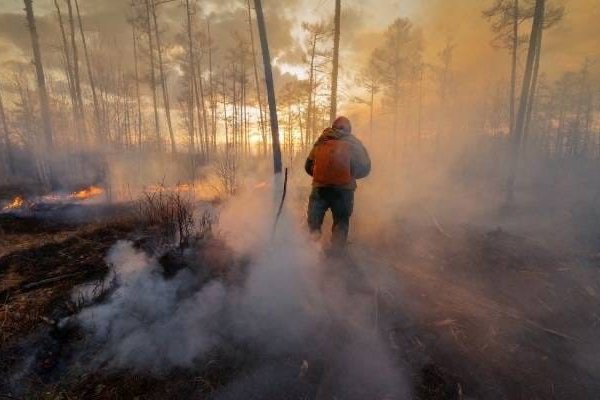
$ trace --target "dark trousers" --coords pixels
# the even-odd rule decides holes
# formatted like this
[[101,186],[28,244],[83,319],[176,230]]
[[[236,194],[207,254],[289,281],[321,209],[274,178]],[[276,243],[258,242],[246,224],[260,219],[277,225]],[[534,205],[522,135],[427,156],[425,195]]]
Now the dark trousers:
[[311,233],[320,232],[326,212],[330,208],[333,216],[332,239],[332,245],[337,248],[344,247],[347,241],[349,229],[349,221],[353,210],[354,196],[354,190],[342,189],[330,187],[315,187],[310,194],[308,208],[308,225]]

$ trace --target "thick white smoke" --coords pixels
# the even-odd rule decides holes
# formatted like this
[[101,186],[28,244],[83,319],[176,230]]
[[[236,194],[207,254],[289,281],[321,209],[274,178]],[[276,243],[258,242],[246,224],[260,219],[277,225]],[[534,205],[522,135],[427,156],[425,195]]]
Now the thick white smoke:
[[218,231],[237,255],[249,257],[250,263],[242,285],[234,285],[214,280],[202,285],[192,269],[183,269],[170,279],[165,281],[158,261],[135,249],[131,242],[118,242],[109,253],[107,259],[114,266],[118,287],[105,302],[85,309],[78,316],[79,322],[101,346],[100,354],[94,358],[102,364],[117,368],[130,368],[142,371],[163,371],[175,367],[192,367],[210,352],[228,343],[244,343],[268,357],[302,353],[325,360],[327,365],[326,379],[331,387],[353,387],[398,398],[408,398],[404,375],[373,327],[374,305],[372,294],[356,293],[349,289],[340,273],[346,267],[343,262],[325,259],[316,243],[312,242],[294,217],[284,214],[273,237],[272,195],[266,190],[255,190],[237,197],[221,210]]

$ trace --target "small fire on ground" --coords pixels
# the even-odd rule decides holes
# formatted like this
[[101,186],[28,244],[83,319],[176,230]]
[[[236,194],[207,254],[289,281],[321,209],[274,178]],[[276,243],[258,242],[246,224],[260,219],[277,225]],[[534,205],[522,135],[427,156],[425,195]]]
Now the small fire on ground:
[[21,208],[25,203],[24,199],[20,196],[17,196],[11,200],[10,203],[3,207],[3,210],[12,210]]
[[96,186],[92,186],[70,193],[53,193],[27,200],[22,196],[16,196],[0,210],[7,212],[24,209],[28,207],[31,208],[41,204],[60,204],[74,202],[84,201],[98,197],[104,194],[104,190],[100,187]]
[[71,197],[78,200],[84,200],[100,196],[104,193],[103,189],[97,186],[90,186],[90,187],[71,193]]

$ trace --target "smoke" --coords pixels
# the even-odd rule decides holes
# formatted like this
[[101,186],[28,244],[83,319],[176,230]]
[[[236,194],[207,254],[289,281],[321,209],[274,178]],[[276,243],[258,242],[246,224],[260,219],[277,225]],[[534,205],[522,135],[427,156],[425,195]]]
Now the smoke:
[[[271,190],[252,190],[233,199],[222,208],[218,228],[219,234],[236,256],[250,260],[242,283],[234,283],[219,278],[204,284],[202,267],[191,265],[166,281],[160,263],[125,241],[115,244],[106,257],[112,266],[117,286],[106,301],[83,310],[76,318],[100,349],[93,357],[95,368],[125,368],[146,372],[161,373],[177,367],[193,367],[201,364],[213,352],[232,348],[245,349],[248,358],[255,358],[253,368],[232,384],[222,389],[217,398],[235,398],[253,391],[263,396],[277,389],[261,384],[267,376],[285,387],[298,385],[303,363],[312,372],[316,365],[325,365],[320,389],[356,398],[376,397],[409,398],[405,373],[374,326],[374,292],[366,279],[359,280],[360,273],[351,275],[348,262],[324,258],[318,244],[311,241],[291,212],[284,212],[273,237],[273,198]],[[286,357],[296,360],[291,367],[289,361],[282,366],[280,360]]]

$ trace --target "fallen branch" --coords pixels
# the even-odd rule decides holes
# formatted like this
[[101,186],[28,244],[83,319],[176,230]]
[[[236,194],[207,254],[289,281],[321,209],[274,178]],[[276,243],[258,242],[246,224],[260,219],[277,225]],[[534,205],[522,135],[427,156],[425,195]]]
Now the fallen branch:
[[88,272],[77,272],[75,273],[70,273],[52,277],[38,281],[25,284],[21,285],[20,290],[25,291],[34,289],[53,283],[85,274]]

